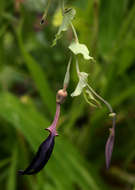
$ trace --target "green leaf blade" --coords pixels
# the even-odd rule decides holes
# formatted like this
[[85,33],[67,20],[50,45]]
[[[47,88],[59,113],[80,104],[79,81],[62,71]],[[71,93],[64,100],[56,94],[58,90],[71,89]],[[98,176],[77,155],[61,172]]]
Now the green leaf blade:
[[87,60],[94,59],[89,55],[89,51],[86,45],[78,43],[79,42],[72,42],[69,46],[69,48],[75,55],[82,54],[85,60]]

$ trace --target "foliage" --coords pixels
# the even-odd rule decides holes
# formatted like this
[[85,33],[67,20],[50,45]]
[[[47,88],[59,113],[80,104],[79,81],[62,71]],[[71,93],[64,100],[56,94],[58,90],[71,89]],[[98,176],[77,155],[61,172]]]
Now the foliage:
[[[107,189],[130,190],[135,188],[135,178],[134,174],[135,170],[135,153],[134,149],[135,145],[135,131],[134,127],[135,117],[134,111],[135,103],[134,99],[135,95],[135,68],[134,64],[135,60],[135,16],[135,3],[131,0],[109,0],[89,0],[67,1],[67,7],[74,7],[76,14],[73,23],[78,33],[80,44],[86,44],[91,53],[90,56],[94,57],[95,63],[84,62],[83,57],[79,56],[80,69],[81,68],[90,74],[88,78],[89,83],[106,99],[111,103],[117,113],[116,139],[111,168],[106,171],[104,157],[104,148],[107,136],[107,132],[111,125],[110,121],[106,120],[107,112],[106,108],[98,109],[89,107],[81,96],[73,99],[69,96],[63,107],[58,127],[61,135],[56,138],[56,145],[51,159],[41,173],[35,176],[21,177],[17,175],[17,170],[26,166],[26,160],[29,161],[39,145],[45,138],[49,134],[43,130],[49,126],[55,111],[55,92],[61,87],[66,69],[69,56],[71,52],[67,50],[67,43],[69,46],[72,38],[72,33],[70,28],[62,37],[62,39],[57,41],[57,46],[51,47],[55,35],[58,29],[52,23],[59,23],[55,19],[60,18],[55,16],[58,12],[58,5],[57,1],[53,1],[48,14],[47,21],[41,26],[40,21],[46,2],[41,0],[31,2],[26,0],[22,1],[7,1],[1,0],[0,3],[0,42],[0,107],[1,135],[0,174],[0,184],[1,188],[9,190],[21,189],[52,190],[57,189],[62,190],[67,189],[98,190]],[[78,80],[75,69],[75,62],[73,61],[73,66],[69,89],[69,95],[73,92]]]

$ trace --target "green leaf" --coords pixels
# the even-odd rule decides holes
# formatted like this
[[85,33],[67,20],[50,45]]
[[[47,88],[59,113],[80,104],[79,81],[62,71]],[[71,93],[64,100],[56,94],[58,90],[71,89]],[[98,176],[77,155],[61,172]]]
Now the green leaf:
[[10,161],[10,159],[9,158],[5,158],[7,159],[0,160],[0,169],[6,166]]
[[79,72],[78,74],[79,78],[79,81],[75,90],[71,95],[72,97],[77,96],[79,96],[82,92],[84,87],[85,88],[87,84],[87,82],[88,74],[84,72]]
[[72,59],[73,58],[70,58],[68,63],[66,72],[64,80],[63,86],[68,86],[70,79],[70,67]]
[[63,32],[67,31],[70,24],[72,20],[73,20],[76,13],[75,9],[69,8],[66,10],[65,10],[61,26],[60,26],[58,31],[53,42],[52,46],[55,46],[57,42],[57,40],[61,38],[62,34],[62,32]]
[[16,184],[17,180],[16,182],[16,176],[17,162],[17,148],[16,145],[13,149],[13,152],[11,160],[11,165],[9,169],[9,175],[8,173],[9,176],[7,182],[7,190],[15,190],[16,188]]
[[96,99],[90,91],[91,90],[85,89],[84,88],[83,94],[85,99],[87,103],[93,107],[97,107],[95,108],[100,107],[101,107],[101,106],[100,102]]
[[93,59],[90,55],[89,57],[89,51],[86,45],[82,44],[79,43],[74,41],[75,42],[73,42],[69,45],[69,49],[76,55],[81,54],[83,55],[84,59],[88,60]]

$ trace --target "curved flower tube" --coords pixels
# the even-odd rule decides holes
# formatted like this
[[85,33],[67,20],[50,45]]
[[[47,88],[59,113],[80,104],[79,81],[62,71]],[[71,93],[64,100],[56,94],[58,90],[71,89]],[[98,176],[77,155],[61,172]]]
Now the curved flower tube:
[[115,129],[116,117],[116,113],[113,117],[113,125],[111,129],[110,127],[110,133],[108,139],[106,143],[105,150],[106,163],[106,167],[108,170],[110,165],[113,149],[115,137]]
[[108,170],[110,165],[113,149],[115,136],[114,133],[114,129],[111,128],[110,130],[110,134],[106,143],[105,153],[106,161],[106,167]]
[[20,170],[19,173],[21,175],[30,175],[38,173],[46,164],[50,158],[51,155],[54,147],[55,141],[55,136],[57,136],[58,135],[56,130],[56,126],[59,118],[60,112],[60,105],[58,102],[56,108],[56,113],[54,118],[54,122],[53,120],[52,125],[48,128],[45,130],[49,130],[50,134],[49,135],[45,141],[43,141],[38,150],[35,156],[29,166],[24,170]]

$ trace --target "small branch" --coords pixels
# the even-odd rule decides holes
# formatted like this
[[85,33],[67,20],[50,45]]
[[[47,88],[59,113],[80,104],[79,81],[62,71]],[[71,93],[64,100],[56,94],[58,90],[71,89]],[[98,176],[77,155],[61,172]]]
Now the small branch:
[[72,23],[72,21],[70,24],[75,38],[75,40],[78,44],[79,43],[78,36],[76,31]]
[[99,95],[95,92],[93,88],[87,84],[87,86],[92,93],[100,100],[106,105],[109,110],[110,113],[113,113],[113,110],[110,104]]
[[46,130],[51,131],[49,132],[55,135],[53,136],[58,136],[58,134],[56,130],[56,125],[57,125],[60,113],[60,105],[58,102],[56,105],[56,111],[54,119],[50,127],[46,128]]
[[78,76],[80,72],[78,61],[77,56],[76,59],[76,69]]

